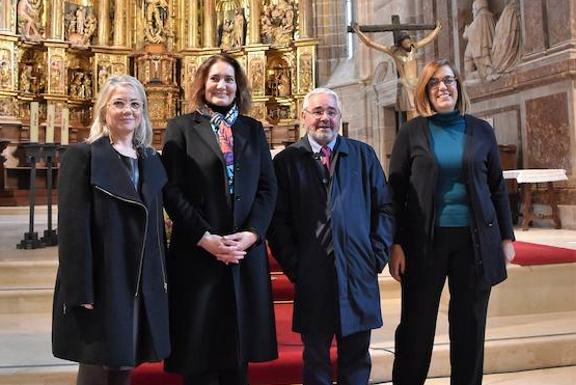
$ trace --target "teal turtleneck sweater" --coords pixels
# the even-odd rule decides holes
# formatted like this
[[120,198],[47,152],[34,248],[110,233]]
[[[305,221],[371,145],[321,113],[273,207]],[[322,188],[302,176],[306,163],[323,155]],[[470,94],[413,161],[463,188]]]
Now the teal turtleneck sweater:
[[431,146],[438,162],[438,176],[436,193],[437,201],[436,225],[443,227],[459,227],[470,226],[470,213],[469,202],[463,178],[462,163],[463,158],[465,126],[464,118],[457,109],[448,113],[439,113],[429,118],[429,125],[431,136]]

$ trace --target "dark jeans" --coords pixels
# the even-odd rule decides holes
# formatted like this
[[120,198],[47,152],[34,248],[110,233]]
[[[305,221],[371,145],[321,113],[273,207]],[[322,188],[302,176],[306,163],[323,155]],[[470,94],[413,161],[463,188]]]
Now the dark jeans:
[[[339,385],[364,385],[368,384],[371,367],[371,361],[368,349],[369,348],[371,331],[363,331],[344,337],[336,335],[338,356],[337,367]],[[303,362],[304,360],[303,379],[303,385],[331,385],[330,348],[334,333],[307,333],[300,335],[304,344]]]
[[396,330],[395,357],[393,372],[393,384],[398,385],[423,385],[429,369],[434,341],[439,302],[446,277],[448,277],[450,294],[449,311],[450,360],[451,364],[451,385],[481,385],[483,373],[484,343],[487,308],[491,289],[490,285],[484,281],[481,264],[475,262],[472,240],[469,227],[437,227],[433,251],[430,256],[432,264],[425,269],[419,269],[407,262],[406,272],[402,280],[402,307],[400,324]]

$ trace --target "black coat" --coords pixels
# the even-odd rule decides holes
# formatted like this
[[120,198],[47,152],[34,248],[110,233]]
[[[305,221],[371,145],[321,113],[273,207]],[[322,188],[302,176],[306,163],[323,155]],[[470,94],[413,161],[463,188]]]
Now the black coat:
[[[270,153],[262,126],[257,120],[240,115],[233,126],[235,170],[234,179],[234,196],[232,201],[227,190],[223,156],[208,119],[196,112],[175,118],[168,123],[162,157],[168,174],[168,182],[164,190],[166,208],[173,222],[168,262],[171,310],[171,330],[173,353],[166,362],[166,370],[191,374],[199,371],[225,369],[237,366],[239,362],[272,360],[277,357],[277,349],[269,270],[263,240],[273,213],[277,189]],[[245,230],[255,231],[259,236],[259,242],[250,248],[243,261],[237,265],[225,265],[196,244],[205,232],[222,235]]]
[[[339,136],[332,156],[333,170],[330,183],[324,175],[322,167],[312,152],[308,139],[306,137],[281,152],[273,159],[279,186],[278,202],[268,237],[272,252],[288,276],[295,284],[295,298],[293,330],[301,333],[329,331],[339,326],[339,332],[344,336],[382,326],[378,280],[377,276],[387,263],[394,230],[392,200],[382,168],[373,149],[367,144]],[[328,222],[332,233],[331,247],[323,243],[322,228]],[[333,246],[333,257],[326,251]]]
[[[471,214],[471,227],[476,262],[483,265],[484,276],[487,282],[493,285],[503,281],[506,277],[505,258],[503,254],[502,239],[514,240],[514,236],[507,192],[503,177],[497,144],[492,127],[487,122],[466,114],[465,119],[465,135],[463,157],[463,177],[469,199]],[[390,162],[390,184],[394,193],[395,209],[398,228],[395,242],[402,245],[406,255],[408,268],[425,269],[428,264],[433,263],[433,256],[429,255],[434,237],[434,230],[436,219],[435,204],[438,173],[436,158],[430,146],[430,132],[427,118],[419,117],[407,123],[400,131],[395,142]]]
[[[139,158],[141,194],[137,192],[122,161],[112,147],[107,136],[88,144],[70,145],[62,158],[59,183],[59,265],[55,289],[53,317],[53,351],[55,356],[84,363],[104,365],[115,367],[136,365],[133,345],[133,314],[136,293],[141,294],[152,338],[152,344],[159,359],[166,357],[170,350],[168,324],[168,303],[164,259],[165,244],[162,205],[162,189],[166,181],[166,175],[158,155],[151,150]],[[94,303],[94,310],[85,309],[79,305]]]

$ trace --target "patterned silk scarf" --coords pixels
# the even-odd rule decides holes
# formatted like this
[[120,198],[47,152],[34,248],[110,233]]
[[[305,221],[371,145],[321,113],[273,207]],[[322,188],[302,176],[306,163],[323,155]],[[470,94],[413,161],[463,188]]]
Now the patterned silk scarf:
[[219,144],[223,155],[225,164],[228,189],[230,194],[234,194],[234,164],[233,141],[232,125],[234,124],[239,114],[238,106],[234,104],[225,116],[218,112],[214,111],[209,107],[205,105],[198,109],[199,112],[210,119],[211,126]]

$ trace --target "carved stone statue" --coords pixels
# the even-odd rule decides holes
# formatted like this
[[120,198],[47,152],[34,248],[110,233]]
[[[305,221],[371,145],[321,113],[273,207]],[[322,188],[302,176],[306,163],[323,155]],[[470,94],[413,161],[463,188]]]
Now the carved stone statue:
[[233,46],[238,49],[244,45],[245,27],[245,20],[243,10],[239,8],[235,10],[234,26],[233,39]]
[[168,3],[164,0],[145,0],[145,42],[156,44],[165,42],[169,33],[168,22]]
[[224,19],[220,27],[219,28],[220,42],[219,46],[225,51],[227,51],[233,48],[233,35],[235,26],[232,20],[228,19]]
[[492,47],[492,65],[495,73],[500,74],[505,72],[517,63],[520,57],[521,51],[521,40],[520,19],[519,0],[511,0],[504,9],[495,27],[494,43]]
[[0,86],[4,88],[9,87],[11,84],[12,77],[11,74],[11,70],[12,64],[10,59],[10,55],[9,51],[5,50],[0,50]]
[[487,0],[474,0],[472,7],[473,9],[473,19],[472,23],[466,26],[464,31],[463,36],[468,42],[465,49],[464,58],[464,66],[466,75],[468,79],[477,79],[486,80],[493,71],[492,66],[491,53],[495,28],[495,18],[488,8]]
[[28,65],[25,65],[22,70],[21,74],[20,75],[20,91],[21,91],[25,93],[31,93],[32,91],[31,86],[32,70],[32,66]]
[[288,45],[292,40],[294,36],[295,24],[295,15],[296,5],[294,0],[277,0],[279,1],[275,4],[264,5],[262,15],[261,35],[263,43],[272,45],[272,47],[280,47]]
[[37,41],[41,39],[43,30],[41,19],[43,4],[43,0],[19,0],[17,9],[18,17],[18,22],[19,32],[25,40]]
[[416,116],[414,97],[414,91],[418,78],[418,70],[416,58],[417,50],[431,43],[438,35],[441,29],[441,24],[437,21],[435,29],[422,39],[418,41],[413,41],[410,35],[404,33],[400,34],[394,46],[388,47],[378,43],[368,38],[364,33],[360,31],[358,24],[353,25],[354,30],[362,42],[368,46],[389,55],[395,62],[401,85],[397,99],[397,110],[406,112],[407,121]]

